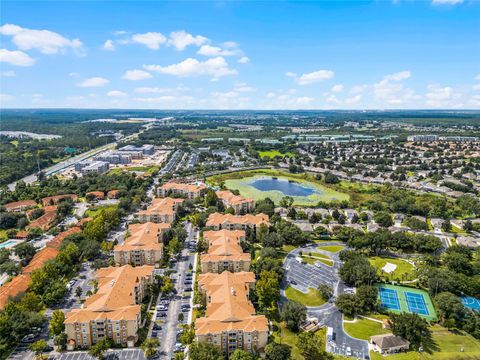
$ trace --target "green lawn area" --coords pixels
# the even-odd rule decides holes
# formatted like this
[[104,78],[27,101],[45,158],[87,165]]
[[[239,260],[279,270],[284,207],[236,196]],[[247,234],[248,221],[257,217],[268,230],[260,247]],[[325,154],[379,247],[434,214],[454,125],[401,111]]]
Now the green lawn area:
[[282,192],[277,190],[261,191],[252,186],[251,183],[257,179],[267,177],[275,177],[279,179],[294,181],[300,186],[312,189],[313,193],[306,196],[293,196],[295,206],[296,205],[313,206],[317,205],[319,201],[331,201],[336,200],[340,201],[349,199],[349,195],[335,190],[326,186],[320,181],[316,180],[313,176],[306,174],[292,174],[283,171],[268,169],[261,169],[252,171],[242,171],[216,175],[211,177],[207,178],[207,183],[217,185],[224,183],[227,188],[233,190],[238,190],[242,196],[248,197],[257,200],[268,197],[277,204],[286,195]]
[[[381,276],[389,280],[399,279],[400,281],[413,280],[415,279],[414,266],[407,262],[401,259],[391,258],[372,257],[368,259],[372,265],[377,269],[377,273]],[[392,273],[385,273],[382,269],[388,262],[398,266]]]
[[344,246],[339,245],[333,246],[334,245],[330,246],[323,246],[319,249],[334,253],[341,251],[344,247]]
[[291,152],[281,153],[280,151],[276,150],[270,150],[266,151],[258,151],[260,158],[268,157],[269,158],[273,158],[277,156],[282,157],[288,156],[291,157],[295,155],[293,152]]
[[8,239],[7,232],[7,230],[0,230],[0,242],[2,242]]
[[114,208],[115,208],[119,205],[109,205],[105,206],[95,206],[92,208],[86,210],[85,215],[88,217],[94,218],[95,217],[99,214],[101,210],[105,209]]
[[[386,359],[391,360],[422,360],[426,359],[431,360],[469,360],[480,359],[480,341],[465,333],[460,331],[455,333],[451,332],[440,326],[436,325],[431,328],[433,339],[439,348],[439,351],[434,352],[431,354],[424,353],[420,354],[416,352],[410,352],[402,354],[390,355],[387,357],[383,357],[377,353],[370,352],[371,360],[382,360]],[[464,352],[461,352],[461,348],[463,348]]]
[[329,266],[333,266],[333,261],[329,256],[316,252],[312,252],[312,254],[307,254],[301,255],[305,262],[306,262],[313,265],[318,261],[323,263]]
[[391,333],[391,331],[382,328],[382,324],[377,322],[365,319],[358,318],[356,322],[352,323],[344,322],[344,328],[347,333],[352,337],[365,340],[369,340],[370,336]]
[[319,306],[327,302],[321,297],[316,289],[310,288],[308,293],[306,294],[290,286],[285,290],[285,293],[287,298],[294,301],[298,302],[306,306]]

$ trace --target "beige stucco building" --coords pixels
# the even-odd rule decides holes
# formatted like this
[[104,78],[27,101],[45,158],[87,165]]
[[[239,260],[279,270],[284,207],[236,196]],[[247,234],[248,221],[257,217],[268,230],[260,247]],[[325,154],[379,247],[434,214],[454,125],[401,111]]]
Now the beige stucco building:
[[98,291],[94,294],[87,298],[82,308],[72,310],[66,314],[65,326],[68,342],[68,349],[83,348],[89,347],[98,341],[107,338],[111,339],[115,344],[133,346],[137,340],[137,332],[141,323],[141,309],[140,305],[147,292],[148,284],[152,283],[154,267],[150,266],[133,267],[129,265],[119,267],[110,267],[97,270]]
[[226,209],[230,207],[234,209],[235,214],[245,214],[254,211],[255,207],[255,200],[251,198],[246,198],[242,196],[233,194],[231,191],[226,190],[222,190],[216,192],[218,198],[222,203]]
[[194,199],[198,197],[202,197],[204,195],[207,188],[204,184],[188,184],[171,181],[164,184],[158,188],[158,195],[162,197],[168,196],[170,194],[175,194],[187,197],[189,199]]
[[249,290],[254,287],[255,279],[254,273],[248,272],[242,272],[234,273],[225,271],[220,274],[209,273],[200,275],[198,279],[199,289],[205,296],[207,306],[205,316],[197,319],[195,323],[196,341],[211,343],[221,348],[227,357],[237,349],[262,352],[268,341],[269,329],[268,319],[263,315],[255,315],[255,309],[249,298]]
[[202,273],[220,273],[224,271],[236,272],[249,271],[250,267],[251,257],[249,253],[244,253],[241,245],[242,241],[245,241],[245,231],[241,230],[220,230],[216,231],[206,231],[203,233],[203,237],[208,244],[208,250],[206,254],[202,254],[200,258],[201,268]]
[[161,223],[171,223],[175,220],[176,216],[176,212],[180,204],[183,203],[184,199],[179,199],[167,197],[165,198],[157,198],[153,200],[151,205],[145,210],[139,211],[136,215],[137,219],[142,223],[146,222]]
[[265,225],[268,228],[270,225],[269,220],[269,216],[265,214],[255,214],[237,215],[217,213],[214,213],[209,215],[206,225],[209,228],[216,230],[226,229],[227,230],[245,230],[250,229],[256,233],[260,229],[261,225]]
[[147,223],[135,224],[130,224],[128,228],[129,236],[125,239],[124,244],[115,246],[114,249],[114,258],[116,265],[126,265],[128,264],[136,266],[149,265],[156,265],[162,259],[164,246],[163,243],[163,238],[167,230],[170,230],[170,224],[164,223],[159,223],[145,222]]

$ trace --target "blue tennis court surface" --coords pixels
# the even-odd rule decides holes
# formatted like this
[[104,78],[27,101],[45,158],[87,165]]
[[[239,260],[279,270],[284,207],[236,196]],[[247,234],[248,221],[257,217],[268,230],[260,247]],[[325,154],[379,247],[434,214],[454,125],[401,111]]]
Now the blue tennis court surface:
[[379,288],[379,293],[381,304],[384,307],[388,309],[395,310],[399,310],[401,309],[400,304],[398,297],[397,291],[392,289],[384,288]]
[[462,297],[462,302],[464,306],[469,308],[473,310],[480,311],[480,300],[473,297]]
[[415,313],[422,315],[429,315],[429,314],[423,295],[415,293],[408,292],[404,292],[409,311]]

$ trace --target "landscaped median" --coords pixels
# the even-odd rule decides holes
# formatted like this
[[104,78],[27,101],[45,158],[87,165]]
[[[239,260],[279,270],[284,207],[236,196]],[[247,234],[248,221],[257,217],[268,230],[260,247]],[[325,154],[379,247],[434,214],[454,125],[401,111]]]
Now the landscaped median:
[[405,260],[396,258],[369,257],[369,260],[372,266],[373,266],[377,269],[377,273],[382,277],[385,277],[387,281],[393,280],[406,281],[410,281],[415,279],[416,277],[414,272],[415,268],[412,264]]
[[310,288],[307,294],[290,286],[285,290],[285,296],[290,300],[295,301],[309,307],[314,307],[322,305],[327,301],[322,298],[317,289]]

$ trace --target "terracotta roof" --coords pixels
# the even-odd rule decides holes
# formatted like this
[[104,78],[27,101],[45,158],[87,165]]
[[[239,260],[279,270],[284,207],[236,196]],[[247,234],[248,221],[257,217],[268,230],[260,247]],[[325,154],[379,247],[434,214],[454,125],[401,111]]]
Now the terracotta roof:
[[43,267],[45,263],[51,260],[55,259],[55,258],[59,252],[56,248],[50,247],[46,247],[36,253],[28,265],[22,269],[22,274],[29,274],[36,270],[37,270]]
[[161,190],[162,189],[166,191],[171,190],[178,190],[188,192],[197,192],[206,189],[207,187],[203,184],[195,185],[197,184],[188,184],[171,181],[166,183],[161,186]]
[[233,273],[226,271],[220,274],[216,274],[208,273],[199,275],[198,279],[198,283],[202,291],[206,293],[207,297],[207,308],[205,313],[205,317],[197,319],[195,325],[195,330],[196,334],[203,334],[216,333],[233,329],[248,331],[268,331],[268,320],[263,316],[255,316],[255,309],[252,304],[248,299],[250,284],[255,283],[255,275],[251,272],[241,272]]
[[207,254],[201,254],[201,262],[214,261],[229,260],[233,261],[237,260],[250,261],[251,257],[249,253],[244,253],[240,242],[245,239],[245,231],[241,230],[220,230],[218,231],[205,231],[203,234],[204,239],[208,242],[209,246]]
[[31,200],[25,200],[23,201],[11,202],[4,205],[2,206],[4,207],[6,211],[16,211],[24,209],[24,208],[37,206],[37,204],[35,201]]
[[55,220],[57,215],[57,207],[55,206],[49,206],[49,208],[54,208],[53,210],[51,209],[47,211],[41,216],[30,223],[26,228],[28,230],[35,228],[39,228],[43,230],[48,230],[52,224]]
[[83,322],[97,319],[128,320],[132,320],[136,319],[140,311],[140,307],[136,302],[134,288],[139,283],[141,278],[152,276],[154,270],[154,266],[145,266],[133,267],[129,265],[119,267],[110,267],[97,270],[98,292],[87,298],[82,309],[77,309],[73,310],[66,315],[65,323]]
[[81,229],[78,227],[73,227],[71,228],[58,234],[55,238],[48,242],[46,246],[52,248],[59,249],[64,239],[69,236],[73,234],[81,232]]
[[92,195],[96,198],[104,198],[105,196],[104,192],[100,191],[92,191],[85,194],[88,195]]
[[26,291],[30,283],[31,279],[29,274],[20,274],[12,279],[11,281],[4,284],[0,287],[0,309],[3,309],[8,302],[9,298],[14,297]]
[[77,226],[83,228],[84,225],[93,220],[91,217],[87,217],[82,219],[77,223]]
[[231,191],[225,190],[221,190],[223,191],[217,191],[216,193],[218,198],[223,201],[230,205],[238,205],[240,204],[254,202],[254,199],[250,198],[246,198],[242,196],[233,194]]
[[165,198],[155,198],[150,206],[145,210],[138,212],[139,215],[151,215],[155,214],[162,215],[175,215],[175,208],[178,204],[183,203],[184,199],[179,199],[167,197]]
[[238,224],[253,225],[260,226],[262,223],[269,227],[269,216],[265,214],[259,214],[255,215],[251,214],[241,215],[223,214],[219,213],[214,213],[209,215],[206,226],[217,226],[223,224]]
[[118,195],[120,191],[118,190],[111,190],[107,192],[107,197],[110,198],[116,198]]
[[130,224],[128,228],[130,235],[126,240],[124,244],[115,246],[114,251],[144,250],[159,250],[163,248],[163,243],[161,243],[162,239],[159,239],[159,235],[170,228],[170,225],[165,223],[157,223],[148,222],[141,224]]
[[79,197],[75,194],[65,194],[61,195],[58,195],[46,197],[42,199],[42,203],[44,206],[49,205],[50,205],[50,200],[54,201],[53,202],[53,203],[57,203],[60,200],[66,198],[72,198],[70,199],[75,200]]

